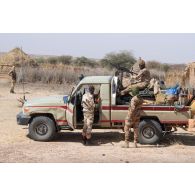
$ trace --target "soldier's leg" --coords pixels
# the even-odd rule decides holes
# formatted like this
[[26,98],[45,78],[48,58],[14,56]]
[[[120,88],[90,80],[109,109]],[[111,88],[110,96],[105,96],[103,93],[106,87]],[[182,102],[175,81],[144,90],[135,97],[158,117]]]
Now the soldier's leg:
[[14,93],[15,81],[12,80],[11,82],[11,86],[10,93]]
[[137,145],[139,133],[138,128],[140,120],[138,119],[134,122],[133,126],[134,132],[134,144],[137,149]]
[[147,87],[147,83],[146,82],[142,82],[140,83],[132,84],[130,85],[125,89],[121,91],[121,95],[124,95],[128,93],[134,88],[138,88],[139,90],[143,89]]
[[86,144],[86,140],[87,126],[87,118],[86,113],[83,113],[84,117],[84,122],[82,134],[83,144]]
[[87,124],[86,137],[87,141],[86,139],[86,144],[89,145],[92,143],[90,141],[91,139],[92,134],[91,136],[93,121],[94,121],[94,117],[91,113],[89,116],[88,114],[87,120]]
[[122,147],[127,148],[129,148],[129,144],[130,132],[130,128],[131,126],[130,119],[127,117],[126,116],[124,129],[125,135],[125,145]]
[[125,89],[120,92],[122,96],[123,95],[124,95],[128,93],[132,90],[132,88],[136,87],[136,84],[132,84],[128,85]]

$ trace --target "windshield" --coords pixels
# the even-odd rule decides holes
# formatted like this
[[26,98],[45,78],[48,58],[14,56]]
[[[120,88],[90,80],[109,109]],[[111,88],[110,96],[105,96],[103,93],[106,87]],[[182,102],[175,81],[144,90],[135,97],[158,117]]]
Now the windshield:
[[70,96],[71,96],[75,88],[76,87],[72,87],[71,91],[69,95]]

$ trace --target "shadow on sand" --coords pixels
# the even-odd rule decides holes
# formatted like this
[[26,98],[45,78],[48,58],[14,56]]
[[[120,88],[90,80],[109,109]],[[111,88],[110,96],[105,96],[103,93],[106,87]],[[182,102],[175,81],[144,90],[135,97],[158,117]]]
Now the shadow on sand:
[[[154,147],[168,147],[168,146],[176,144],[190,146],[195,146],[195,134],[188,132],[184,132],[186,133],[176,133],[167,135],[163,137],[159,143],[160,144],[154,145],[143,145],[141,146],[147,148]],[[94,132],[93,135],[93,139],[94,145],[108,144],[109,143],[113,145],[115,145],[112,143],[120,142],[124,140],[124,134],[123,132],[119,132],[115,131],[113,132]],[[58,134],[54,141],[55,142],[81,142],[81,133],[79,132],[62,132]],[[131,141],[133,141],[133,133],[131,133],[130,140]]]
[[162,140],[161,139],[160,144],[162,144],[166,146],[168,146],[176,144],[190,146],[195,146],[195,134],[188,132],[184,132],[186,133],[176,133],[164,136]]
[[[163,137],[159,143],[154,145],[140,145],[141,148],[149,148],[158,147],[163,148],[161,147],[166,147],[177,144],[179,145],[194,146],[195,146],[195,134],[189,133],[190,132],[187,132],[183,133],[179,133],[169,134]],[[121,132],[116,131],[112,131],[110,132],[93,132],[92,137],[94,147],[95,146],[103,145],[104,144],[108,144],[115,145],[115,143],[120,143],[118,142],[124,141],[124,134],[121,130]],[[53,142],[82,142],[81,133],[82,132],[67,131],[65,132],[61,132],[57,134],[54,140],[51,141]],[[132,143],[133,139],[133,133],[131,133],[130,140]]]
[[[104,144],[108,144],[109,143],[113,145],[115,144],[112,142],[119,142],[123,140],[124,140],[124,133],[115,131],[117,132],[95,132],[92,134],[93,138],[92,136],[93,145],[96,146]],[[61,132],[59,133],[58,133],[53,141],[54,142],[82,142],[81,132]]]

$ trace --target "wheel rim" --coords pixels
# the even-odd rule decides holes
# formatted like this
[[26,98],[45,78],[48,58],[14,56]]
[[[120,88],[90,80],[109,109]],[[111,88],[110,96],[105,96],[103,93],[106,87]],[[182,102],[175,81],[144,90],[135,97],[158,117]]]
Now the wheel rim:
[[42,136],[47,134],[48,130],[48,127],[44,124],[39,124],[36,128],[36,132],[37,134]]
[[155,133],[155,129],[154,128],[147,126],[149,127],[144,128],[142,132],[142,134],[145,138],[150,139],[153,137],[154,137]]

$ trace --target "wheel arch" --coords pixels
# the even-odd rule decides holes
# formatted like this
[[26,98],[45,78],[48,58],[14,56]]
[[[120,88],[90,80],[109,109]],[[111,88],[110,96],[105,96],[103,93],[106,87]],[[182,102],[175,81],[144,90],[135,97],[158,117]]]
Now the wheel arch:
[[165,130],[165,128],[164,124],[162,124],[157,116],[142,116],[140,119],[140,121],[147,119],[148,120],[154,120],[158,122],[161,126],[163,131]]
[[35,117],[44,116],[49,118],[53,120],[56,126],[57,126],[56,121],[53,114],[51,113],[34,113],[30,115],[31,117],[31,119],[29,121],[30,124]]

